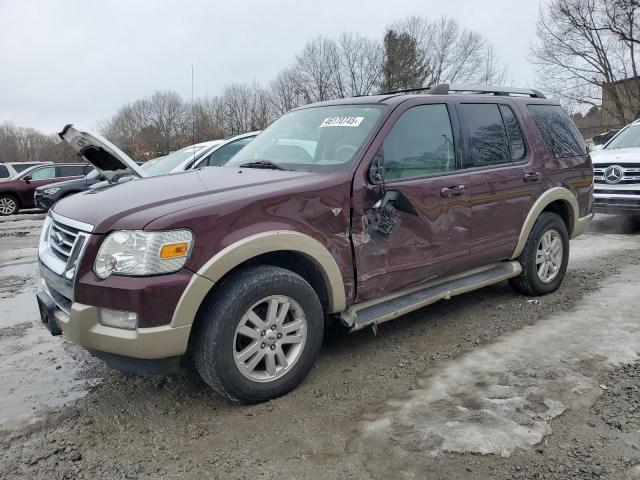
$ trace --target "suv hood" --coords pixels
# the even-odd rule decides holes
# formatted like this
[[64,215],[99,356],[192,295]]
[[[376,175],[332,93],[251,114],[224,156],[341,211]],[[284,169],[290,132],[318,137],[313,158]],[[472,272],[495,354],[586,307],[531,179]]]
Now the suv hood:
[[112,230],[125,229],[142,229],[152,221],[169,214],[201,205],[210,205],[213,211],[219,209],[226,211],[233,208],[235,202],[251,201],[256,198],[272,197],[281,192],[290,192],[295,189],[311,191],[323,184],[335,182],[335,177],[330,174],[243,168],[210,167],[200,170],[195,170],[163,176],[151,177],[112,186],[108,188],[89,190],[67,197],[56,203],[53,209],[56,213],[94,226],[93,233],[106,233]]
[[630,163],[640,163],[640,147],[628,147],[630,148],[610,149],[604,149],[591,152],[591,156],[593,164],[604,163],[617,163],[621,164]]
[[122,176],[134,176],[142,178],[146,176],[145,172],[139,168],[137,164],[127,155],[117,147],[100,135],[70,124],[69,124],[58,134],[60,138],[67,142],[75,151],[98,170],[107,180],[111,182]]

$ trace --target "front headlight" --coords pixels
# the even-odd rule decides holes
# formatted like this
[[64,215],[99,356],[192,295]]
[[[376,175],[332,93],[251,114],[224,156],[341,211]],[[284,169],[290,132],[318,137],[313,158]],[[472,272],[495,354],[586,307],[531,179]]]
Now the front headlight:
[[54,187],[46,189],[45,188],[44,193],[47,195],[52,195],[58,192],[61,189],[58,187]]
[[108,277],[112,274],[135,276],[143,276],[170,273],[180,270],[186,263],[191,252],[193,236],[190,230],[152,231],[131,230],[129,231],[123,230],[110,233],[100,247],[94,265],[94,271],[98,277],[103,279]]

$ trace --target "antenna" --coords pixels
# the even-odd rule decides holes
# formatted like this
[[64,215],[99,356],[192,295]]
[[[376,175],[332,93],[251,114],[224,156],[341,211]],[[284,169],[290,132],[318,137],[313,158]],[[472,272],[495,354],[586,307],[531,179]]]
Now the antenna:
[[194,65],[191,65],[191,99],[192,121],[192,139],[193,151],[194,151],[193,155],[195,160],[195,155],[196,151],[195,146],[195,119],[194,96]]

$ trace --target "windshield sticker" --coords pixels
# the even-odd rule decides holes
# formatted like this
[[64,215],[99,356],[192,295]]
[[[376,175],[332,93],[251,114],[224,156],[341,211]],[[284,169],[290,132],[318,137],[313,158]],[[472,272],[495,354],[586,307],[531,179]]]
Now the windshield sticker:
[[343,117],[329,117],[325,118],[320,126],[321,128],[326,127],[357,127],[361,124],[365,117],[341,116]]

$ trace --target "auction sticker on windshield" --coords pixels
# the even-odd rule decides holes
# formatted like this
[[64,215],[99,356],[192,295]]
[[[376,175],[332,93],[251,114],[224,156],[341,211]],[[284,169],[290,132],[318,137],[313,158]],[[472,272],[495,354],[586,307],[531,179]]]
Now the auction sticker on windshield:
[[342,117],[328,117],[324,119],[320,127],[357,127],[361,124],[365,117],[358,116],[360,117],[348,116],[344,116]]

